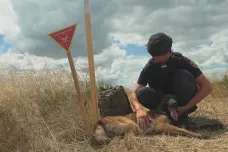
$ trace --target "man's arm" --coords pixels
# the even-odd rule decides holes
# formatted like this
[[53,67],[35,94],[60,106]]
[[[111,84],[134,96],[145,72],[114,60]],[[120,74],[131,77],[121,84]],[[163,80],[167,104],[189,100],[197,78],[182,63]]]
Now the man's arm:
[[199,86],[200,87],[198,92],[195,95],[189,102],[185,107],[187,110],[189,109],[200,102],[210,93],[211,93],[212,89],[211,83],[209,81],[205,76],[206,75],[202,74],[200,76],[196,78],[196,82]]
[[132,98],[131,103],[134,108],[136,111],[143,108],[143,107],[139,102],[136,95],[136,91],[140,88],[144,86],[137,83],[135,87],[132,92],[131,96]]
[[141,128],[144,130],[147,130],[150,126],[150,120],[146,110],[144,109],[143,108],[143,107],[139,102],[136,95],[136,91],[143,86],[145,85],[140,85],[138,82],[132,92],[132,98],[131,103],[134,108],[135,110],[136,108],[136,115],[137,123],[140,127]]
[[149,76],[148,73],[148,65],[147,67],[148,63],[141,72],[139,76],[138,80],[135,87],[132,92],[132,94],[131,103],[133,107],[136,111],[137,124],[144,130],[148,129],[148,128],[150,125],[150,120],[148,116],[147,112],[140,103],[137,98],[137,97],[136,93],[138,89],[147,85]]
[[210,82],[209,81],[199,68],[195,62],[186,57],[184,57],[183,60],[183,68],[189,71],[194,77],[199,87],[200,87],[198,91],[186,105],[182,107],[179,107],[178,110],[179,115],[187,111],[195,105],[202,101],[212,90],[212,87]]
[[140,73],[135,87],[132,92],[131,97],[131,103],[135,110],[137,111],[143,108],[143,107],[139,102],[137,98],[136,93],[138,89],[147,85],[148,81],[148,64],[147,64]]

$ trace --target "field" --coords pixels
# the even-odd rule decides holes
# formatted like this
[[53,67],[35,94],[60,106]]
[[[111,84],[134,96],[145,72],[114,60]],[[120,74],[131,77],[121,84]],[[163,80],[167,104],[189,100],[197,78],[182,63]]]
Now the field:
[[[30,152],[45,151],[55,152],[59,151],[63,152],[82,151],[116,151],[120,152],[131,151],[163,151],[167,152],[172,151],[178,152],[185,151],[202,152],[213,151],[228,151],[228,129],[223,130],[223,132],[219,131],[211,132],[212,136],[211,139],[202,140],[178,136],[158,135],[143,137],[135,137],[128,143],[117,137],[108,145],[100,148],[94,148],[90,146],[88,141],[85,140],[84,133],[82,129],[82,123],[79,111],[79,105],[76,100],[75,91],[70,71],[50,70],[45,70],[38,73],[34,71],[27,72],[23,74],[13,71],[9,71],[1,76],[0,87],[1,85],[0,94],[0,151],[5,152],[12,151],[23,152],[32,151]],[[191,116],[196,117],[200,116],[217,119],[228,126],[227,114],[228,116],[228,81],[225,79],[220,81],[219,80],[213,81],[213,92],[199,104],[199,109]],[[89,92],[89,86],[87,81],[81,81],[83,92],[88,110],[90,109]]]

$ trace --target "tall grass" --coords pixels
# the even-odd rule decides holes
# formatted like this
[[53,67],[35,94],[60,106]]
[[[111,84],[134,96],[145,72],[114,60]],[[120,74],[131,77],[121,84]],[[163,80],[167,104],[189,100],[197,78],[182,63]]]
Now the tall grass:
[[211,96],[219,98],[223,98],[226,97],[224,98],[228,97],[228,75],[226,74],[221,78],[223,79],[218,79],[214,81],[212,81],[213,91],[211,94]]
[[[17,150],[24,151],[61,151],[62,146],[68,146],[73,143],[77,143],[80,141],[84,141],[84,133],[82,129],[82,120],[79,113],[79,104],[76,98],[76,94],[71,75],[71,72],[67,70],[49,69],[51,70],[45,69],[41,71],[32,70],[27,72],[9,71],[4,74],[2,72],[2,78],[0,81],[0,123],[1,121],[0,130],[0,151],[13,151]],[[90,102],[89,81],[80,79],[80,84],[87,108],[88,112],[90,112]]]

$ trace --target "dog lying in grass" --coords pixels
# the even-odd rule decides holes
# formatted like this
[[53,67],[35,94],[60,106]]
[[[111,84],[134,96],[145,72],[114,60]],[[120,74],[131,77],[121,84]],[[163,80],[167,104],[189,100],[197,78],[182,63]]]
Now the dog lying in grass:
[[[136,113],[134,112],[124,116],[106,116],[99,120],[95,126],[94,125],[94,130],[91,142],[94,145],[100,145],[107,144],[116,136],[123,136],[127,138],[132,135],[148,135],[158,133],[166,133],[172,135],[181,135],[193,137],[198,138],[206,138],[200,134],[190,131],[184,128],[180,128],[176,126],[172,125],[171,120],[167,115],[157,113],[152,111],[148,111],[149,117],[151,121],[150,127],[149,129],[145,131],[141,129],[137,123]],[[175,114],[175,109],[172,108],[174,107],[168,107],[168,108],[172,114],[173,110]]]

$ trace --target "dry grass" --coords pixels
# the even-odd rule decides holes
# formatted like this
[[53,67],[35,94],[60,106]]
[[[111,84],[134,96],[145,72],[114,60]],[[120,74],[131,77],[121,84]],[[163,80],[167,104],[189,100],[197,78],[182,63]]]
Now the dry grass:
[[[119,138],[115,138],[109,145],[96,149],[89,146],[89,142],[85,140],[82,128],[82,123],[79,111],[79,105],[76,100],[74,88],[70,73],[66,71],[51,71],[45,71],[41,73],[32,72],[21,75],[12,71],[1,76],[0,87],[1,85],[0,94],[0,151],[6,152],[9,151],[25,152],[30,151],[48,151],[52,152],[59,151],[63,152],[80,151],[138,151],[195,151],[228,151],[228,133],[226,133],[215,135],[213,139],[204,140],[194,139],[179,136],[175,137],[164,135],[157,135],[149,137],[136,137],[129,142],[126,142]],[[224,82],[216,82],[214,85],[214,92],[203,101],[199,106],[199,108],[193,116],[203,116],[211,118],[215,118],[223,122],[228,126],[228,122],[226,118],[228,109],[228,89],[225,87]],[[84,96],[88,104],[89,102],[89,98],[88,86],[86,83],[82,83]]]

